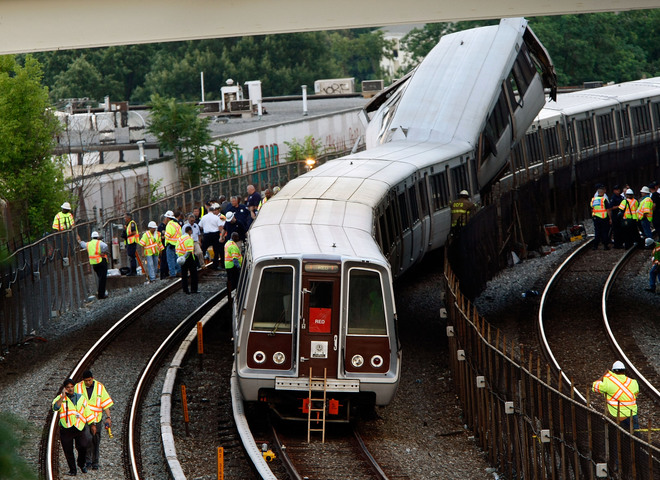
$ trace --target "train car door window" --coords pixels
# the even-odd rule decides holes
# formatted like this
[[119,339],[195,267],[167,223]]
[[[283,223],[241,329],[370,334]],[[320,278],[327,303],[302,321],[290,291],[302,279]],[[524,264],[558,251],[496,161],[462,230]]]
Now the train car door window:
[[412,217],[412,224],[416,223],[419,219],[419,211],[416,192],[417,189],[415,185],[412,185],[408,191],[409,200],[411,209]]
[[339,314],[340,306],[339,283],[339,265],[323,265],[329,267],[336,267],[337,275],[320,276],[304,275],[303,280],[303,317],[300,330],[300,374],[305,377],[309,375],[309,369],[313,368],[313,375],[322,377],[324,367],[329,378],[336,377],[339,345]]

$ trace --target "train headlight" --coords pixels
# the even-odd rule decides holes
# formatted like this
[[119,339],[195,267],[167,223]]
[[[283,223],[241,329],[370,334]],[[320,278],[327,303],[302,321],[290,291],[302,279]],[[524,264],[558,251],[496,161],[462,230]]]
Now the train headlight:
[[278,365],[279,365],[283,364],[286,358],[285,354],[282,352],[276,352],[273,356],[273,361]]
[[266,359],[266,357],[265,353],[261,351],[258,351],[254,353],[253,357],[254,361],[258,364],[262,364]]
[[375,368],[380,368],[383,364],[383,358],[379,355],[374,355],[371,359],[371,366]]
[[364,363],[364,359],[361,355],[357,354],[352,357],[351,362],[352,366],[356,368],[362,367]]

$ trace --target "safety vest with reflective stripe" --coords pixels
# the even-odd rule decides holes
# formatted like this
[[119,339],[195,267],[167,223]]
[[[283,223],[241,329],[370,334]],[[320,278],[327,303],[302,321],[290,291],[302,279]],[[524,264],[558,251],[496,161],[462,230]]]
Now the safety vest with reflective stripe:
[[171,220],[166,224],[165,237],[165,243],[173,245],[176,247],[178,240],[181,235],[181,228],[176,220]]
[[130,220],[126,228],[127,242],[128,244],[132,244],[138,242],[139,238],[139,234],[136,223],[132,220]]
[[641,201],[637,213],[639,219],[646,218],[649,222],[653,222],[653,214],[654,204],[650,197],[651,196],[645,196]]
[[609,412],[614,418],[624,419],[637,414],[637,409],[636,398],[639,391],[639,387],[637,381],[629,378],[626,375],[609,372],[602,379],[593,383],[592,388],[594,392],[605,394]]
[[83,430],[86,424],[92,422],[94,415],[91,411],[87,402],[84,396],[80,394],[74,393],[72,401],[68,396],[64,395],[65,399],[62,401],[59,411],[55,407],[55,403],[62,397],[59,395],[52,401],[52,408],[54,412],[58,412],[60,424],[62,428],[67,428],[74,427],[81,431]]
[[264,196],[260,202],[257,208],[257,211],[259,211],[262,207],[268,200],[268,199],[269,198]]
[[87,396],[87,389],[83,381],[79,382],[75,385],[75,392],[84,396],[87,401],[89,408],[93,415],[93,419],[90,423],[99,423],[102,418],[102,411],[105,409],[110,407],[115,404],[107,392],[103,384],[95,380],[93,382],[93,389],[91,398]]
[[61,231],[69,229],[74,226],[74,220],[73,216],[70,212],[68,213],[58,212],[55,217],[53,221],[52,228],[55,230]]
[[619,206],[619,209],[624,211],[623,218],[626,219],[631,219],[638,220],[637,212],[638,208],[638,203],[636,199],[631,199],[626,198]]
[[191,236],[187,234],[183,234],[178,240],[176,248],[176,252],[178,256],[185,256],[189,251],[192,255],[193,259],[195,258],[194,253],[194,242]]
[[605,203],[605,197],[593,197],[591,203],[592,213],[592,217],[607,218],[607,211]]
[[472,214],[475,209],[475,206],[473,202],[466,198],[461,198],[450,203],[450,207],[451,213],[451,227],[461,226],[465,226],[467,223],[471,214]]
[[101,252],[101,244],[100,240],[92,239],[87,244],[87,249],[89,257],[90,265],[94,265],[102,262],[105,257],[107,260],[107,255]]
[[652,263],[655,265],[660,265],[660,242],[655,242],[655,247],[652,253]]
[[147,230],[143,235],[139,242],[144,248],[144,252],[146,256],[158,255],[160,251],[164,248],[162,244],[160,232],[156,231],[152,234],[150,230]]
[[234,258],[238,259],[239,267],[242,265],[242,259],[243,259],[241,254],[240,249],[237,245],[233,240],[228,240],[225,245],[225,267],[226,269],[235,267],[233,261]]

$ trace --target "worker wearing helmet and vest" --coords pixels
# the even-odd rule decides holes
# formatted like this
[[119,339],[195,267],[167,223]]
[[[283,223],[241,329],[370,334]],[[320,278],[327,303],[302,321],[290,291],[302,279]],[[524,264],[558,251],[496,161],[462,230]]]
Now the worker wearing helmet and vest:
[[137,263],[136,254],[139,237],[138,229],[136,223],[132,218],[132,214],[128,212],[124,213],[125,229],[122,235],[126,242],[126,251],[129,261],[130,272],[126,276],[137,276]]
[[652,230],[654,203],[651,197],[651,192],[648,186],[643,186],[641,192],[644,196],[641,198],[637,212],[641,229],[645,238],[653,238]]
[[630,430],[630,419],[632,416],[633,422],[633,428],[637,430],[639,426],[637,414],[637,405],[636,401],[639,390],[638,382],[630,378],[625,375],[625,365],[620,361],[616,361],[613,365],[611,371],[609,371],[600,379],[593,383],[592,388],[594,392],[603,394],[607,403],[608,412],[613,418],[619,422],[621,427],[627,430]]
[[476,205],[470,200],[470,196],[468,190],[462,190],[459,194],[459,198],[450,203],[451,217],[451,229],[453,234],[459,233],[460,229],[467,224],[471,215],[473,215],[476,210]]
[[75,225],[74,218],[71,212],[71,206],[69,202],[65,202],[65,203],[61,205],[62,210],[55,215],[52,226],[53,230],[61,231],[71,229]]
[[[184,228],[184,234],[179,237],[176,249],[176,253],[178,257],[177,262],[181,267],[182,285],[184,293],[198,293],[198,287],[197,262],[194,252],[195,248],[195,243],[192,237],[192,226],[187,224]],[[190,292],[188,288],[188,276],[189,272],[191,279]]]
[[106,415],[106,428],[112,428],[111,415],[109,409],[114,403],[106,390],[104,385],[93,378],[93,374],[90,370],[86,370],[83,374],[83,380],[75,385],[75,393],[82,395],[85,399],[93,416],[90,425],[96,425],[96,433],[92,433],[92,438],[91,445],[87,448],[86,457],[86,467],[95,470],[99,469],[99,450],[101,434],[100,424],[101,424],[104,411]]
[[[90,424],[91,435],[96,435],[96,427],[93,423],[94,416],[84,396],[74,392],[74,383],[72,379],[65,379],[61,393],[52,401],[52,410],[59,416],[60,440],[69,468],[68,476],[73,476],[77,475],[76,462],[83,473],[87,473],[86,462],[86,454],[89,443],[89,438],[84,431],[87,424]],[[77,462],[73,451],[74,443],[78,454]]]
[[632,189],[629,188],[625,190],[625,198],[619,206],[621,218],[621,225],[624,241],[624,248],[630,248],[637,243],[640,243],[640,239],[637,224],[638,217],[637,212],[639,204],[634,197],[634,193]]
[[608,199],[605,194],[605,186],[602,184],[596,184],[597,191],[594,197],[592,198],[590,206],[592,210],[592,217],[594,224],[594,239],[592,249],[597,251],[598,244],[602,242],[605,250],[609,250],[609,242],[610,220],[608,212],[611,207]]
[[224,247],[225,261],[224,262],[230,289],[234,289],[237,287],[243,258],[240,249],[237,244],[240,238],[239,232],[233,232],[231,235],[231,239],[226,242]]
[[166,225],[165,234],[165,245],[170,278],[178,275],[181,271],[180,267],[177,263],[176,247],[178,243],[178,240],[181,235],[181,227],[177,221],[174,213],[169,209],[164,216],[164,221]]
[[148,229],[137,242],[144,248],[144,255],[146,260],[149,278],[149,281],[152,282],[156,280],[156,274],[158,267],[158,261],[160,252],[164,249],[162,242],[161,235],[157,230],[158,226],[154,221],[150,221],[148,225]]
[[82,249],[87,249],[90,264],[94,270],[98,278],[98,285],[97,298],[102,299],[107,298],[106,291],[106,285],[108,266],[108,256],[109,252],[108,245],[100,240],[99,232],[94,231],[91,235],[91,240],[87,242],[82,241],[78,235],[77,239]]

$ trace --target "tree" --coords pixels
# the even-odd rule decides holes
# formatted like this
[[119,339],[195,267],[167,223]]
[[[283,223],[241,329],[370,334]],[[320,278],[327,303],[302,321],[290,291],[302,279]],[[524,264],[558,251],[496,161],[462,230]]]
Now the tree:
[[12,56],[0,57],[0,187],[12,213],[13,227],[22,231],[42,232],[49,231],[53,216],[59,211],[61,203],[65,200],[63,174],[60,162],[51,158],[51,153],[55,145],[55,138],[61,128],[59,122],[49,107],[47,89],[41,86],[41,69],[39,63],[31,56],[25,57],[25,65],[21,67]]
[[19,449],[23,443],[18,437],[17,432],[24,432],[33,428],[25,421],[15,416],[5,413],[0,413],[0,480],[37,480],[37,475],[30,468],[26,462],[19,454]]
[[164,98],[158,95],[152,95],[150,104],[151,114],[147,131],[157,137],[161,150],[173,152],[177,166],[185,181],[185,186],[190,187],[200,184],[209,158],[208,150],[212,142],[208,128],[208,118],[199,118],[200,108],[193,104],[178,103],[174,98]]

